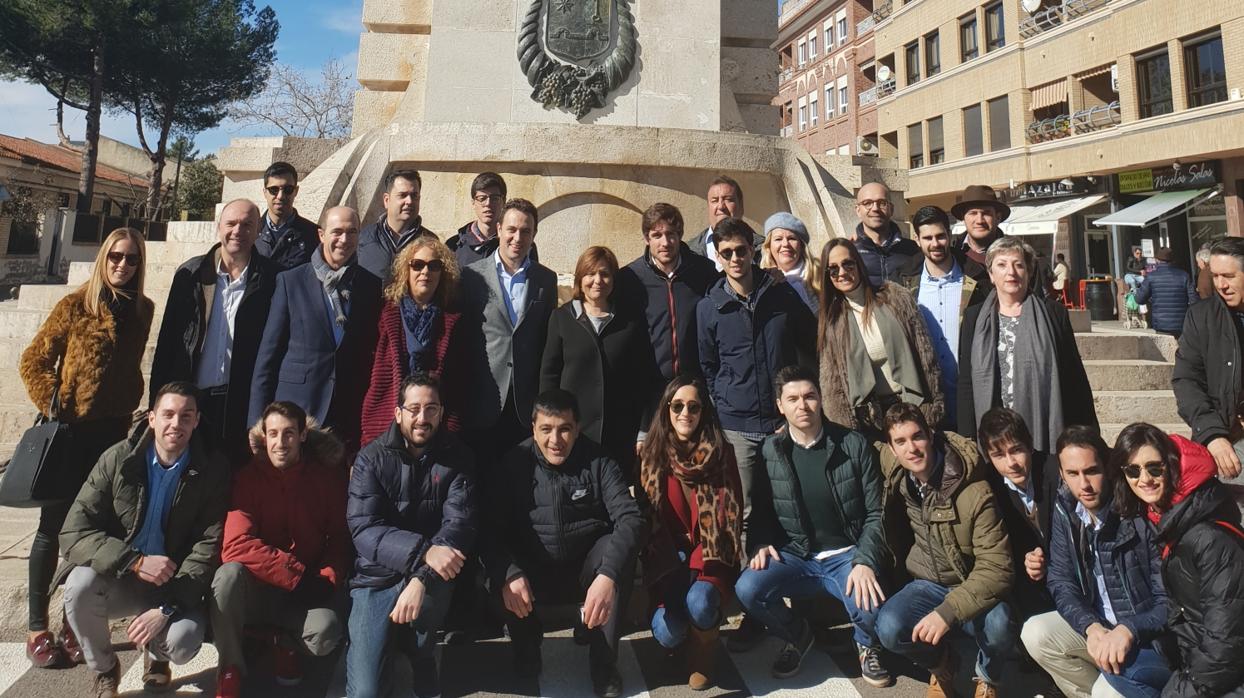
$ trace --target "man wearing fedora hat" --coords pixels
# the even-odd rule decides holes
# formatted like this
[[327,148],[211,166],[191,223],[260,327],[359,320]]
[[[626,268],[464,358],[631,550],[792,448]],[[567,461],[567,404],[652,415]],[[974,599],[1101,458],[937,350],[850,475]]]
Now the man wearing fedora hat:
[[989,245],[1004,235],[997,226],[1009,217],[1010,209],[1006,204],[999,200],[992,188],[986,185],[970,185],[964,190],[951,210],[952,216],[964,222],[967,232],[957,243],[969,259],[981,265],[985,265],[985,255]]

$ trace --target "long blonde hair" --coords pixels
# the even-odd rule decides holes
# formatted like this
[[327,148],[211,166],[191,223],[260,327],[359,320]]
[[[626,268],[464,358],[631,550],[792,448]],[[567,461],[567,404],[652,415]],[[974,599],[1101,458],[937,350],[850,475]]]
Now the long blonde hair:
[[[143,297],[146,257],[144,236],[138,230],[128,227],[123,227],[114,230],[105,238],[98,251],[91,276],[80,288],[85,290],[84,304],[88,313],[102,318],[108,311],[107,304],[102,297],[106,290],[113,300],[122,297],[133,300]],[[114,245],[123,239],[129,239],[138,248],[139,263],[129,284],[124,288],[114,286],[108,278],[108,256]]]
[[[796,236],[800,243],[804,268],[802,279],[805,286],[808,290],[810,296],[819,299],[823,281],[823,276],[821,272],[821,261],[809,251],[808,244]],[[766,235],[763,245],[762,256],[760,265],[762,269],[776,268],[777,264],[773,257],[770,249],[774,233],[781,228],[775,228]]]
[[449,309],[456,300],[457,287],[460,276],[460,269],[455,255],[445,244],[435,237],[423,235],[417,237],[399,252],[395,257],[392,268],[392,278],[384,293],[385,299],[397,305],[401,303],[402,299],[410,294],[409,273],[409,265],[418,249],[431,248],[444,267],[432,300],[442,311]]

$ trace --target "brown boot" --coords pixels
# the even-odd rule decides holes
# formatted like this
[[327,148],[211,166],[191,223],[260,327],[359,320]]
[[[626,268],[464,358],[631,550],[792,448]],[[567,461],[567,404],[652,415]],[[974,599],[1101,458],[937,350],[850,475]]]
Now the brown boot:
[[712,685],[712,677],[718,645],[719,629],[702,630],[692,627],[687,639],[688,687],[695,691],[705,690]]
[[955,671],[958,663],[956,655],[949,648],[944,654],[938,665],[930,670],[930,678],[926,698],[951,698],[954,694],[953,684]]
[[119,694],[120,672],[119,660],[110,671],[101,673],[97,673],[94,678],[93,685],[93,694],[94,698],[117,698]]
[[976,678],[976,686],[974,694],[974,698],[997,698],[998,695],[996,687],[979,678]]

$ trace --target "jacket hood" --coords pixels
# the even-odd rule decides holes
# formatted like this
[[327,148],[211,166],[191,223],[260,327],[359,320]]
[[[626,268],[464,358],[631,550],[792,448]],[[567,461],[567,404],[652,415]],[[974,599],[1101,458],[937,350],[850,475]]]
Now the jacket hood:
[[1180,481],[1172,500],[1172,508],[1188,497],[1204,483],[1217,475],[1217,468],[1214,460],[1207,448],[1197,443],[1178,435],[1170,435],[1170,438],[1177,448],[1180,456]]
[[1206,480],[1162,515],[1156,530],[1160,540],[1172,546],[1195,526],[1203,522],[1222,521],[1238,526],[1240,522],[1240,511],[1227,487],[1215,478]]
[[[731,290],[727,288],[729,283],[728,278],[723,275],[710,289],[709,296],[712,300],[715,307],[720,310],[730,304],[739,302]],[[774,281],[768,273],[760,269],[757,265],[753,264],[753,274],[756,281],[755,297],[758,299],[773,286]]]
[[[326,466],[344,466],[345,450],[343,443],[327,429],[321,429],[313,417],[308,416],[307,421],[308,435],[302,449],[302,462]],[[255,459],[265,464],[270,464],[266,451],[262,420],[252,426],[248,433],[250,447]]]
[[[942,448],[944,456],[941,484],[938,490],[939,497],[948,501],[970,483],[984,479],[984,470],[978,448],[972,440],[952,432],[937,432],[934,448]],[[882,446],[882,463],[885,479],[890,486],[899,486],[907,471],[887,446]]]

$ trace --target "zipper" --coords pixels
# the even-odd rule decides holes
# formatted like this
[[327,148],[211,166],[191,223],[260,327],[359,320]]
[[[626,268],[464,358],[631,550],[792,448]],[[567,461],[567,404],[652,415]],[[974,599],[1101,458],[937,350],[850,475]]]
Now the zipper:
[[679,370],[679,364],[680,360],[678,346],[678,337],[677,324],[678,320],[672,288],[673,284],[673,279],[668,277],[665,279],[667,286],[667,305],[671,320],[672,368],[672,375],[678,376]]

